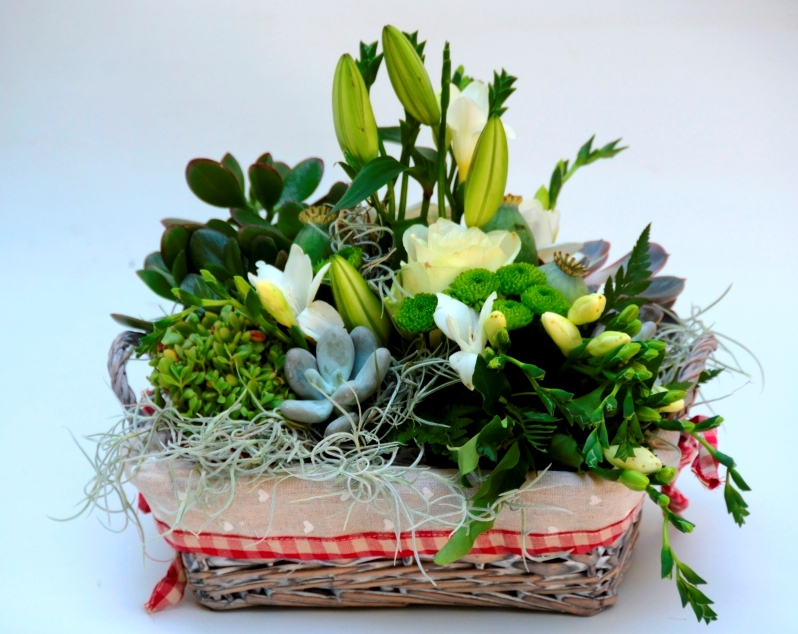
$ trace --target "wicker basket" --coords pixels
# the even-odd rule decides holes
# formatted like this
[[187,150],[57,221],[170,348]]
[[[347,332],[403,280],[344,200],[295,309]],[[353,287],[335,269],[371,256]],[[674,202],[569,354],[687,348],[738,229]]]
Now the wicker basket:
[[[540,559],[525,558],[517,554],[473,555],[446,566],[433,565],[431,556],[421,555],[416,562],[413,557],[366,557],[319,560],[275,556],[259,559],[219,557],[219,550],[197,548],[181,549],[189,588],[201,604],[217,611],[255,606],[329,607],[400,607],[412,605],[449,605],[530,609],[590,616],[615,603],[620,582],[627,567],[638,535],[643,494],[626,503],[632,508],[615,540],[582,554],[562,552]],[[109,354],[108,366],[113,388],[123,405],[129,407],[137,401],[127,382],[125,365],[138,341],[138,334],[129,332],[116,338]],[[717,344],[710,332],[698,339],[680,375],[680,380],[695,382]],[[618,483],[600,482],[614,497],[633,493]],[[152,492],[145,478],[133,483],[148,496]],[[663,462],[678,463],[678,452]],[[688,410],[695,396],[692,390],[686,400]],[[584,487],[597,486],[586,475]],[[296,509],[283,507],[284,514],[291,514]]]

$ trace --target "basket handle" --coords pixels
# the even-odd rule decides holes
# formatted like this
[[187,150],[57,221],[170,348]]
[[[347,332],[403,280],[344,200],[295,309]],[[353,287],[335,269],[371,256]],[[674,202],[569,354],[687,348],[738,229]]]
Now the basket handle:
[[678,380],[682,382],[689,382],[694,385],[689,389],[685,398],[685,408],[674,417],[678,419],[687,416],[691,407],[695,400],[698,388],[697,384],[701,373],[705,370],[708,359],[718,349],[718,343],[715,335],[711,332],[706,332],[695,341],[689,356],[679,375]]
[[117,336],[114,340],[109,351],[107,366],[110,377],[112,389],[123,407],[128,408],[134,406],[137,402],[136,394],[129,385],[126,369],[126,364],[140,343],[142,333],[127,331]]

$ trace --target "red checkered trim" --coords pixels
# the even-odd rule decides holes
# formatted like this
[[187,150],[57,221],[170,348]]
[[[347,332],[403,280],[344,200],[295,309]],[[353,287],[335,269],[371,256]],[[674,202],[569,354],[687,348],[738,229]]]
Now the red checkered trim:
[[158,582],[153,591],[149,600],[145,605],[145,610],[149,613],[157,612],[180,602],[183,598],[187,581],[181,553],[177,552],[164,578]]
[[[304,561],[354,559],[369,557],[406,557],[415,555],[435,555],[451,536],[449,531],[416,531],[415,535],[401,532],[398,542],[395,534],[374,532],[354,534],[336,537],[312,537],[280,536],[263,538],[207,533],[194,534],[178,530],[169,531],[169,527],[156,519],[156,525],[168,543],[179,551],[236,559],[291,559]],[[526,538],[526,554],[533,556],[567,551],[576,554],[584,554],[597,547],[611,545],[629,528],[639,511],[639,505],[622,520],[602,529],[589,531],[553,532],[528,534]],[[480,535],[471,553],[488,555],[523,554],[520,532],[504,530],[492,530]]]
[[[718,463],[704,446],[699,443],[691,434],[681,433],[678,444],[681,454],[679,472],[688,465],[691,465],[691,469],[698,479],[710,490],[717,488],[722,483],[718,471]],[[688,507],[689,501],[677,488],[674,481],[670,485],[662,487],[662,492],[669,496],[671,500],[669,507],[673,512],[680,513]],[[717,448],[718,444],[717,428],[703,432],[703,437],[713,448]],[[693,423],[698,423],[706,419],[706,416],[696,416],[689,420]]]

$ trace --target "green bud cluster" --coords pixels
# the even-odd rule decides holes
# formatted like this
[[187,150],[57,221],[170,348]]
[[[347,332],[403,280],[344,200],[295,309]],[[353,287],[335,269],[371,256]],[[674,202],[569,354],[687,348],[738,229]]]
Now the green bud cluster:
[[521,296],[521,301],[533,314],[540,315],[550,312],[566,316],[571,305],[567,298],[561,293],[552,287],[545,285],[537,285],[526,289]]
[[480,268],[475,268],[461,273],[455,278],[448,289],[447,293],[456,299],[470,306],[480,309],[485,300],[490,296],[490,294],[499,290],[499,279],[495,274],[486,269]]
[[434,294],[420,293],[412,298],[406,298],[402,303],[395,317],[395,320],[398,326],[409,333],[416,334],[428,332],[432,330],[436,327],[433,317],[434,312],[437,306],[437,298]]
[[526,326],[533,320],[533,313],[525,306],[521,303],[513,300],[503,299],[499,299],[494,302],[492,310],[501,312],[504,316],[507,322],[506,329],[510,331]]
[[537,267],[528,263],[516,263],[501,267],[497,270],[496,275],[499,281],[499,288],[501,293],[506,296],[521,296],[524,291],[531,286],[542,285],[546,285],[546,275]]
[[169,328],[151,358],[150,365],[154,368],[149,379],[155,390],[155,400],[158,405],[166,405],[166,398],[182,414],[190,417],[197,416],[212,417],[229,408],[241,398],[241,407],[230,414],[231,418],[250,420],[263,409],[274,409],[293,395],[281,375],[286,353],[281,343],[271,339],[246,317],[227,304],[218,315],[208,312],[201,318],[194,312],[182,321]]

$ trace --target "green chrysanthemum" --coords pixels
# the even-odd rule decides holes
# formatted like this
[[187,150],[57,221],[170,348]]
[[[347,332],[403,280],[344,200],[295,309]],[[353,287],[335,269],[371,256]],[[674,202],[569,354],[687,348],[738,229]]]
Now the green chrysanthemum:
[[[347,246],[336,253],[342,257],[357,270],[359,270],[363,263],[363,250],[357,247]],[[329,263],[329,258],[325,258],[317,263],[313,268],[314,276],[324,266]],[[329,283],[329,277],[325,274],[325,282]]]
[[428,332],[435,328],[435,323],[433,317],[438,301],[436,295],[424,293],[420,293],[412,298],[406,298],[402,303],[395,317],[396,324],[404,330],[412,334],[416,334]]
[[533,313],[525,306],[521,303],[513,300],[508,300],[496,300],[493,304],[493,310],[501,312],[507,321],[507,330],[509,331],[524,327],[532,321],[533,317]]
[[564,295],[557,290],[549,286],[544,285],[531,286],[521,294],[521,302],[533,313],[537,315],[541,315],[546,312],[551,312],[566,316],[571,304]]
[[546,278],[545,274],[532,264],[526,263],[516,263],[501,267],[495,274],[499,281],[499,287],[502,294],[507,295],[520,296],[525,290],[531,286],[546,284]]
[[448,290],[448,294],[460,301],[468,305],[479,309],[490,294],[499,290],[499,280],[495,274],[486,269],[477,268],[460,273],[451,284]]

